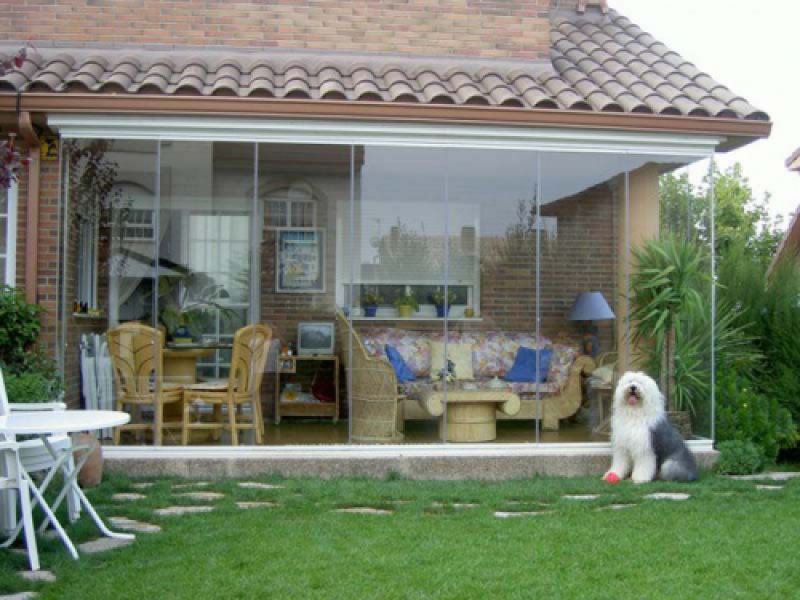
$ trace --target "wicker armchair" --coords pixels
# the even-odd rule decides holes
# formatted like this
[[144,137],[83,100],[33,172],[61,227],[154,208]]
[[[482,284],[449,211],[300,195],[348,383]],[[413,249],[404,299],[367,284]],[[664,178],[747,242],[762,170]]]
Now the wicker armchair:
[[342,312],[337,311],[338,338],[341,344],[342,362],[345,366],[351,412],[350,416],[352,427],[352,441],[359,443],[389,443],[403,441],[403,416],[401,404],[402,396],[398,394],[398,386],[395,372],[392,366],[385,360],[369,356],[359,336]]
[[135,422],[114,428],[114,443],[119,444],[121,430],[139,431],[152,429],[154,445],[162,445],[163,429],[180,429],[181,422],[164,422],[164,405],[182,402],[182,386],[163,382],[163,350],[165,338],[163,331],[138,323],[125,323],[108,331],[107,336],[117,391],[116,406],[117,410],[124,411],[126,406],[135,407],[134,414],[138,414],[141,407],[148,405],[153,406],[154,414],[153,423]]
[[[272,328],[263,324],[245,326],[237,331],[234,337],[230,373],[227,381],[198,383],[186,386],[183,393],[184,403],[182,438],[182,445],[188,444],[191,430],[230,430],[232,446],[239,445],[239,430],[253,429],[257,445],[263,443],[264,425],[261,407],[260,389],[272,337]],[[214,421],[210,422],[192,421],[192,407],[203,403],[213,406]],[[248,404],[251,408],[251,419],[244,422],[237,413],[239,407]],[[221,406],[227,408],[227,422],[222,416]]]

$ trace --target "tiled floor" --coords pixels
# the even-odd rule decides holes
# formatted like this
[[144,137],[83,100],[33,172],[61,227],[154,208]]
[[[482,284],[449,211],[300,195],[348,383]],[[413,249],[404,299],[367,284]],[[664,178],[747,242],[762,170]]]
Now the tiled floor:
[[[311,445],[346,444],[348,440],[348,424],[346,420],[341,420],[335,425],[329,420],[323,420],[299,418],[283,418],[279,426],[270,420],[266,423],[265,438],[265,445],[285,446],[290,445]],[[603,442],[608,441],[608,436],[592,434],[589,424],[562,422],[559,431],[539,431],[539,442],[546,443]],[[536,425],[534,421],[498,421],[496,443],[531,443],[536,441]],[[437,420],[428,421],[407,421],[405,425],[405,443],[412,444],[441,443]],[[180,445],[179,432],[165,435],[165,445]],[[123,444],[138,444],[129,434],[123,437]],[[227,445],[229,436],[224,432],[220,444]],[[194,439],[193,444],[209,444],[208,440]],[[247,444],[251,443],[251,435],[247,433],[242,443]],[[150,436],[147,436],[145,443],[150,444]]]

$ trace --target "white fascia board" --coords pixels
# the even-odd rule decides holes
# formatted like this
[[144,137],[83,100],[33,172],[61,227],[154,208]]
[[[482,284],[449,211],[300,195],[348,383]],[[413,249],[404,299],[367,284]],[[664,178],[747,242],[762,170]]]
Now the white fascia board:
[[130,116],[126,115],[55,114],[48,116],[48,125],[59,132],[63,138],[241,142],[366,145],[519,150],[561,152],[619,153],[664,155],[703,158],[711,155],[724,138],[717,136],[634,132],[614,130],[454,124],[432,124],[339,120],[315,120],[263,118]]

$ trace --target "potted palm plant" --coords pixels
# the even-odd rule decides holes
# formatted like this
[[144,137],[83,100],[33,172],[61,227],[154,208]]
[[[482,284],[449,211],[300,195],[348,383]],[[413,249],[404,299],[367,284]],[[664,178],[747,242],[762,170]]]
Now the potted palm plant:
[[707,253],[695,243],[665,235],[661,240],[652,240],[633,251],[637,266],[631,280],[632,300],[631,320],[635,325],[632,339],[642,352],[650,370],[657,374],[660,386],[667,402],[667,408],[673,421],[685,426],[692,410],[691,395],[685,387],[687,382],[685,376],[676,381],[676,363],[677,343],[680,335],[686,328],[688,315],[703,313],[705,304],[701,291],[710,290],[710,282]]
[[413,316],[413,313],[419,310],[419,305],[413,293],[409,292],[402,295],[395,300],[394,304],[397,309],[400,318],[409,318]]
[[438,288],[431,296],[431,300],[436,308],[437,317],[442,318],[448,315],[450,308],[456,299],[455,293],[448,289],[446,294],[442,288]]
[[196,341],[208,315],[217,310],[224,319],[233,316],[233,311],[221,302],[227,295],[226,291],[203,274],[189,272],[181,278],[160,278],[159,283],[159,303],[161,307],[158,320],[164,325],[169,339],[176,343],[190,343]]

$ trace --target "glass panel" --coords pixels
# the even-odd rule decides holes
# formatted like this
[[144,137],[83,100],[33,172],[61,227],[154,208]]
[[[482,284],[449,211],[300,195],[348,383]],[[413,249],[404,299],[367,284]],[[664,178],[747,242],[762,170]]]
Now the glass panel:
[[[634,368],[645,371],[654,378],[664,397],[669,418],[685,437],[709,435],[711,427],[712,361],[711,229],[709,203],[700,183],[705,174],[693,175],[703,165],[692,165],[684,178],[681,172],[670,172],[694,159],[684,157],[625,156],[625,230],[626,246],[630,246],[629,279],[626,283],[630,302],[630,334],[621,353],[623,367],[620,372]],[[657,213],[656,205],[660,211],[660,224],[651,216]]]
[[0,254],[5,255],[7,250],[6,245],[7,235],[8,219],[4,216],[0,216]]
[[271,326],[281,353],[272,368],[277,371],[264,379],[264,400],[268,418],[267,443],[291,444],[347,443],[348,433],[346,416],[344,381],[340,376],[343,342],[335,334],[336,308],[345,304],[342,295],[345,288],[341,266],[347,241],[345,233],[350,194],[350,146],[261,144],[258,148],[258,200],[264,214],[260,252],[260,304],[262,321]]
[[[625,227],[625,163],[623,155],[576,153],[546,153],[542,156],[540,208],[541,233],[539,261],[541,331],[552,349],[547,382],[540,391],[542,418],[541,439],[542,443],[608,441],[611,398],[619,361],[617,327],[624,320],[621,296],[622,289],[620,261],[624,243],[621,235]],[[598,364],[602,366],[597,378],[587,382],[586,378]],[[650,200],[657,212],[657,193]],[[657,226],[657,216],[651,220]]]
[[[159,282],[158,287],[159,319],[172,343],[230,344],[230,334],[247,323],[250,300],[251,223],[254,153],[253,144],[190,142],[164,142],[161,154],[161,201],[159,213]],[[224,356],[213,348],[199,362],[205,366],[216,366],[215,378],[222,376],[218,370],[226,365]]]
[[[351,327],[357,337],[353,343],[353,369],[347,374],[351,382],[352,442],[388,442],[439,443],[439,411],[434,406],[437,398],[429,394],[442,394],[442,382],[431,383],[430,379],[444,364],[443,320],[437,317],[431,292],[443,286],[447,239],[445,206],[446,154],[443,150],[370,147],[354,148],[354,197],[350,212],[349,227],[344,237],[347,242],[340,263],[346,284],[336,291],[341,303],[351,306]],[[386,361],[388,347],[396,351],[417,384],[400,385],[403,397],[398,402],[397,373]],[[432,401],[431,410],[424,409],[426,398]],[[384,360],[370,362],[367,355]]]
[[[103,372],[104,357],[110,348],[105,335],[109,327],[117,324],[121,304],[128,302],[143,310],[136,312],[136,319],[152,318],[152,309],[136,302],[136,293],[142,293],[141,280],[153,275],[147,257],[152,257],[152,241],[149,248],[122,248],[122,220],[132,206],[125,187],[135,183],[147,189],[146,200],[151,206],[156,185],[156,144],[152,142],[125,142],[109,140],[64,141],[62,158],[64,162],[59,230],[51,229],[52,225],[43,224],[42,236],[59,237],[59,304],[45,309],[48,314],[58,315],[58,359],[64,375],[65,400],[71,407],[114,409],[116,390],[110,369],[104,373],[109,377],[93,376]],[[136,383],[146,389],[151,384],[150,374],[141,374]],[[131,438],[127,432],[122,439],[129,442]],[[151,289],[144,285],[147,295]],[[110,430],[102,433],[110,437]],[[152,430],[146,434],[152,439]]]
[[[520,377],[529,381],[513,383],[506,381],[521,347],[536,349],[536,286],[535,271],[536,235],[536,153],[517,151],[450,150],[448,154],[448,193],[447,198],[448,232],[447,290],[441,289],[436,298],[441,311],[447,311],[448,347],[448,356],[455,363],[457,380],[452,383],[447,417],[458,431],[459,441],[535,442],[535,372],[525,373]],[[499,402],[469,405],[463,401],[481,392],[485,395],[494,391]],[[515,392],[522,400],[520,406],[505,402]],[[472,364],[464,364],[469,356]]]

